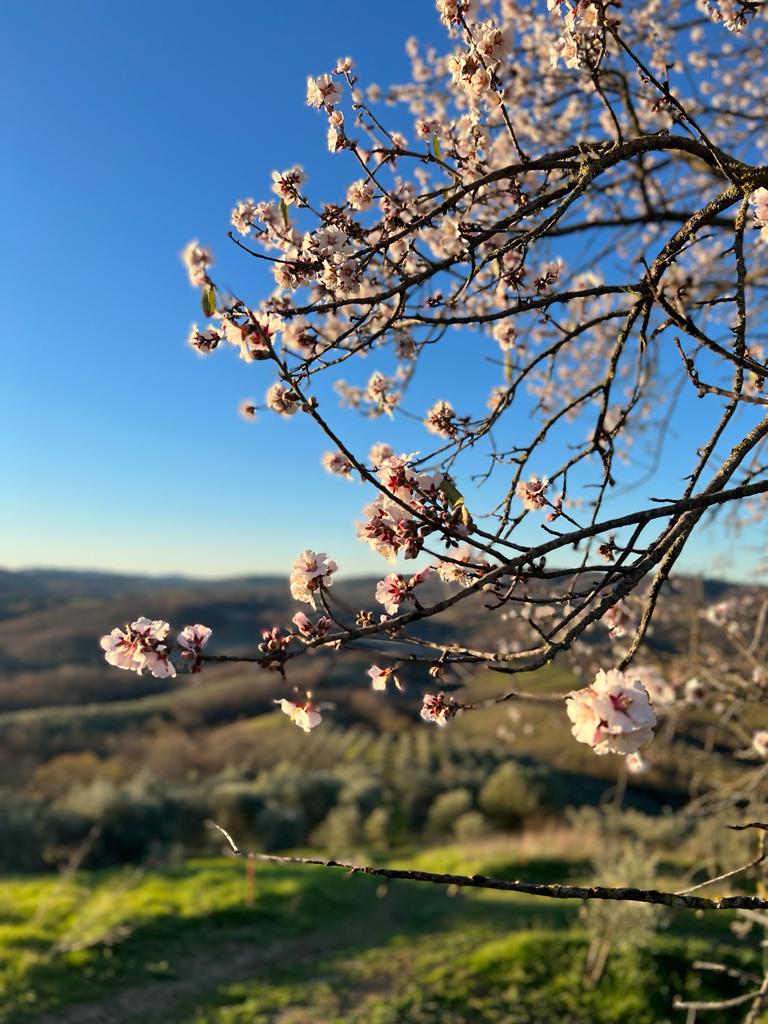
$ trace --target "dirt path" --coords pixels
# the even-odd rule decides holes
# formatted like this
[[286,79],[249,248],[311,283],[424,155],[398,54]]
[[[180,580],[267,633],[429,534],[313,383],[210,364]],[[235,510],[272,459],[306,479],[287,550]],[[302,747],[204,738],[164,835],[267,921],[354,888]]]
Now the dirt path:
[[211,949],[172,962],[178,977],[153,981],[122,988],[112,997],[89,1003],[74,1004],[34,1018],[29,1024],[127,1024],[140,1020],[147,1024],[168,1021],[171,1012],[179,1005],[209,992],[219,984],[244,980],[280,964],[330,953],[351,942],[354,938],[348,931],[343,942],[333,943],[325,933],[300,939],[271,942],[268,949],[231,941],[212,945]]

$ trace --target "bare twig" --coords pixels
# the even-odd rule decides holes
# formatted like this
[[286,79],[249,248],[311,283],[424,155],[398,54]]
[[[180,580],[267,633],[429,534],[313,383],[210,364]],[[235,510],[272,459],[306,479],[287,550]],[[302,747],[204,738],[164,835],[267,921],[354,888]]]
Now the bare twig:
[[342,869],[350,873],[452,886],[498,890],[556,899],[624,901],[661,905],[679,909],[710,910],[733,910],[737,909],[768,910],[768,899],[756,896],[739,895],[711,899],[656,890],[647,890],[625,887],[581,886],[557,883],[536,883],[500,880],[481,875],[463,875],[352,864],[331,859],[249,853],[241,850],[228,832],[214,821],[207,822],[223,836],[234,856],[271,863],[308,865]]

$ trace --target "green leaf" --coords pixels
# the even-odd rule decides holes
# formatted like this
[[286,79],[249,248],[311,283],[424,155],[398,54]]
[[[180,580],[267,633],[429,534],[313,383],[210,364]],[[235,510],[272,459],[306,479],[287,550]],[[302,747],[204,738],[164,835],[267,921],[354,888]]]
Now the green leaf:
[[442,159],[439,141],[437,133],[434,133],[432,141],[433,147],[433,151],[436,159],[440,160]]
[[280,198],[280,208],[285,228],[288,229],[290,223],[289,218],[288,207],[284,199]]
[[210,283],[206,283],[202,289],[202,306],[203,312],[206,317],[210,317],[214,314],[216,307],[215,289]]
[[449,476],[445,476],[439,487],[440,492],[448,502],[452,509],[464,504],[464,497],[458,489],[453,481]]

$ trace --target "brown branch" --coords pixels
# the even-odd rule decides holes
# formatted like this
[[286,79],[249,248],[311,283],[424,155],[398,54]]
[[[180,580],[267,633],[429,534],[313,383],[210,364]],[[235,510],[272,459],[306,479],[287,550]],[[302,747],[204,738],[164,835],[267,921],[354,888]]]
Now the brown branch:
[[714,1001],[685,1001],[676,997],[673,1004],[674,1008],[679,1009],[710,1010],[716,1010],[728,1008],[733,1008],[747,1003],[759,997],[761,993],[758,991],[743,994],[726,1000]]
[[[766,857],[766,843],[768,840],[768,835],[763,835],[760,839],[759,849],[757,857],[748,863],[737,868],[714,877],[683,890],[678,891],[678,895],[685,895],[698,890],[711,884],[723,881],[759,865],[765,861]],[[728,826],[735,830],[753,827],[749,825],[742,826]]]
[[241,850],[228,832],[214,821],[208,821],[208,825],[216,829],[226,840],[232,854],[238,857],[270,863],[307,865],[341,869],[354,874],[462,887],[498,890],[548,898],[636,902],[666,906],[679,909],[708,910],[733,910],[737,909],[768,910],[768,899],[757,896],[742,895],[714,898],[697,897],[658,890],[649,890],[625,887],[582,886],[557,883],[537,883],[501,880],[482,875],[465,875],[351,864],[331,859],[249,853]]

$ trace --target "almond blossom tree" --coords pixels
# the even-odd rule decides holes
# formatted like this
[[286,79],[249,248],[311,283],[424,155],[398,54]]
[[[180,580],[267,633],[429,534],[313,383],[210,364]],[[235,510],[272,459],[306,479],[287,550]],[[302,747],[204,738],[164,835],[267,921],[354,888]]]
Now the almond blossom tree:
[[[329,446],[322,463],[331,474],[363,481],[368,493],[356,535],[386,561],[419,559],[424,567],[411,576],[385,569],[366,609],[351,619],[329,590],[337,564],[324,553],[301,552],[290,573],[291,596],[323,614],[315,621],[298,611],[289,630],[265,630],[258,663],[285,673],[291,660],[318,648],[371,651],[370,683],[386,699],[387,683],[445,687],[424,696],[422,719],[447,728],[453,716],[522,696],[508,687],[478,705],[447,692],[453,670],[489,669],[503,678],[579,652],[582,642],[603,630],[602,662],[589,664],[583,688],[561,696],[555,713],[570,717],[574,738],[600,754],[629,755],[628,771],[639,772],[662,711],[711,704],[741,736],[746,757],[766,777],[766,731],[750,729],[748,709],[765,701],[764,616],[721,614],[750,671],[717,676],[710,662],[670,684],[655,666],[634,663],[673,569],[704,517],[718,514],[755,529],[768,503],[768,410],[765,323],[768,282],[768,6],[761,0],[671,0],[667,3],[602,0],[436,0],[446,39],[442,49],[408,40],[412,79],[382,89],[347,57],[309,77],[305,99],[326,124],[328,149],[339,159],[339,183],[330,196],[313,195],[310,175],[299,162],[261,183],[260,197],[235,202],[230,243],[271,270],[275,286],[264,295],[233,294],[218,285],[212,251],[192,241],[182,255],[207,323],[192,328],[189,344],[205,358],[230,345],[257,376],[272,415],[308,417]],[[448,643],[423,637],[417,625],[475,598],[517,630],[513,643],[478,649],[457,634]],[[401,453],[384,441],[365,452],[338,431],[325,380],[332,381],[339,403],[386,426],[395,417],[421,421],[417,450]],[[438,393],[427,409],[413,407],[409,396],[419,366],[425,375],[447,345],[489,387],[480,405],[460,383],[453,403]],[[169,675],[175,671],[161,629],[134,625],[101,641],[113,665]],[[311,694],[280,700],[282,710],[307,733],[322,721]],[[686,449],[669,426],[695,404],[697,425]],[[202,626],[178,641],[197,668],[204,662]],[[620,515],[610,509],[613,495],[630,493],[633,505]],[[655,496],[650,482],[678,480],[674,493]],[[446,585],[443,597],[424,597],[428,578]]]

